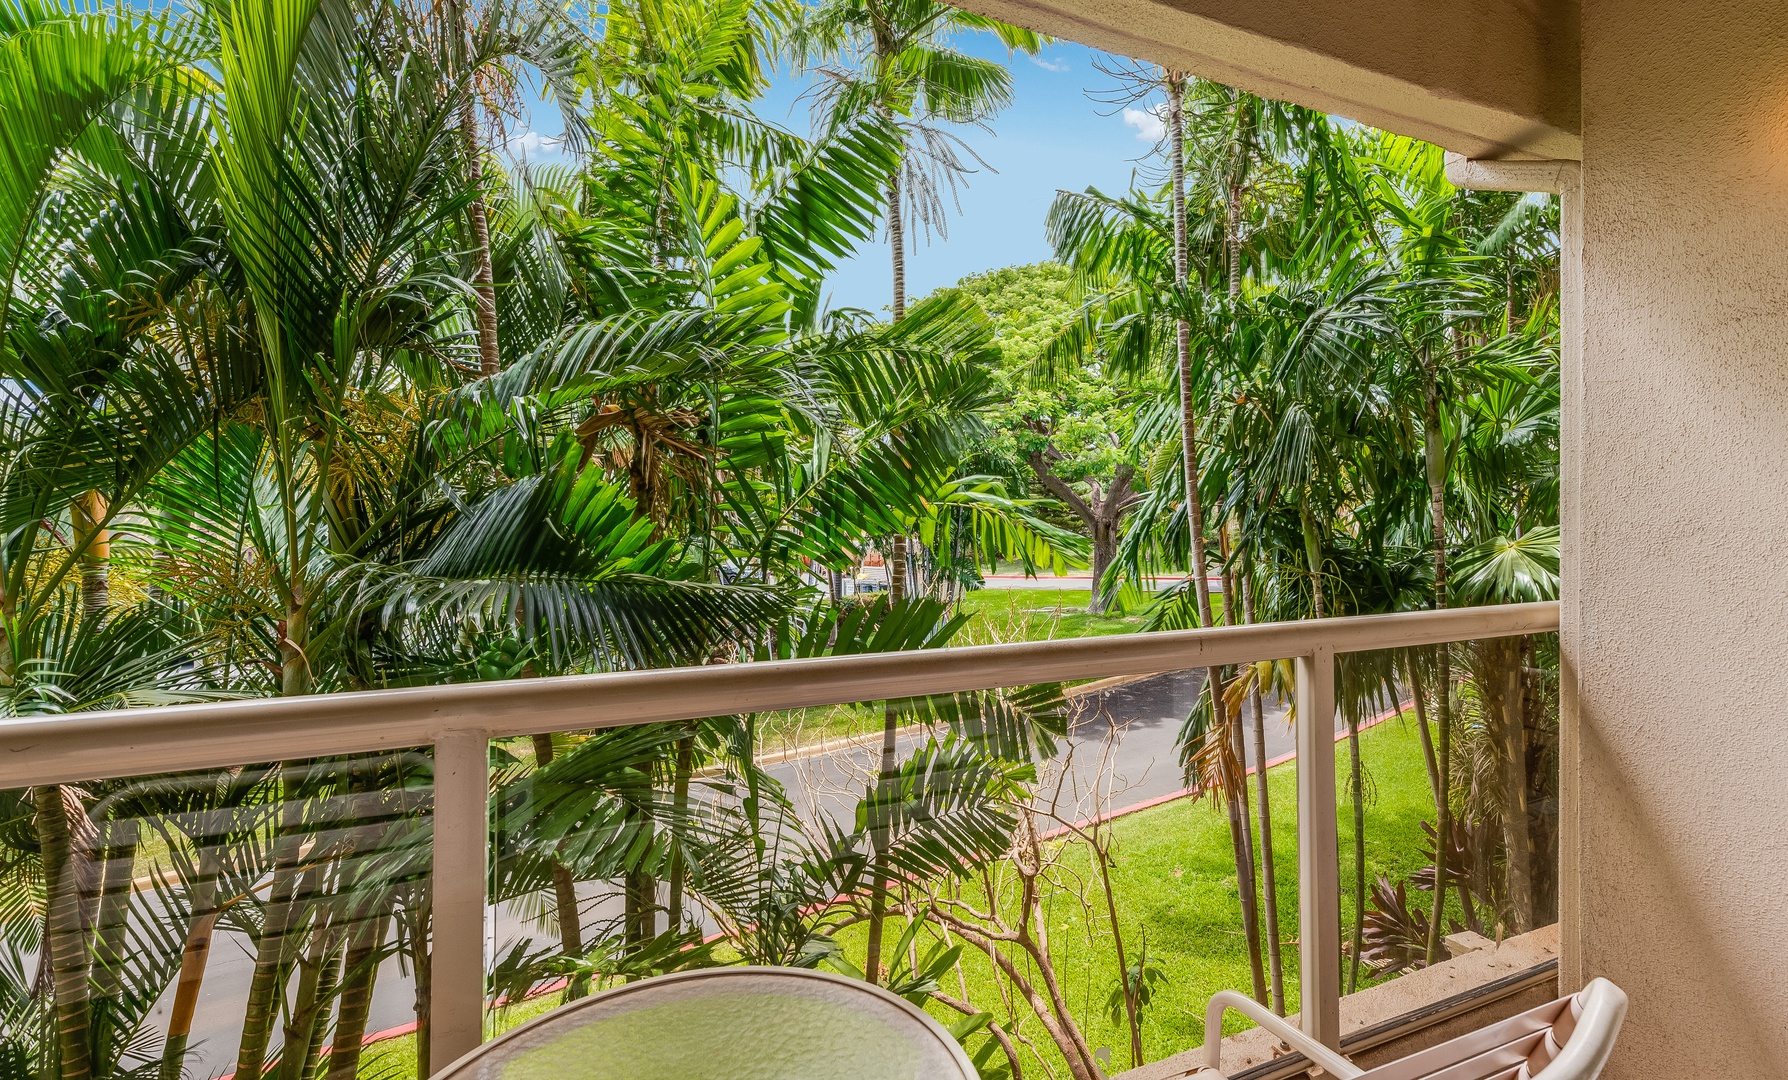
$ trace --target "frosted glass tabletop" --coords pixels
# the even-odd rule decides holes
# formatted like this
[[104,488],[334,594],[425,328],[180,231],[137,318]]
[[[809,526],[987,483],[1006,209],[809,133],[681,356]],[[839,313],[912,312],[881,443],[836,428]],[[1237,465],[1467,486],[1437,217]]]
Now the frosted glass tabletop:
[[954,1039],[930,1015],[893,994],[851,978],[800,969],[741,967],[677,973],[624,986],[560,1008],[511,1031],[452,1064],[436,1080],[976,1080],[975,1070]]

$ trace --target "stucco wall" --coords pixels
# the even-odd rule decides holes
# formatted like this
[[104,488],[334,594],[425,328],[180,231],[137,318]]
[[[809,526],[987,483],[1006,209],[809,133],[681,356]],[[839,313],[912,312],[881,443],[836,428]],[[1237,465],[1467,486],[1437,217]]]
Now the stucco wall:
[[1581,320],[1581,339],[1567,341],[1563,655],[1576,692],[1566,700],[1564,970],[1566,988],[1603,974],[1625,986],[1634,1002],[1610,1080],[1686,1075],[1728,1078],[1788,1077],[1788,537],[1788,5],[1781,0],[1585,0],[1582,10]]

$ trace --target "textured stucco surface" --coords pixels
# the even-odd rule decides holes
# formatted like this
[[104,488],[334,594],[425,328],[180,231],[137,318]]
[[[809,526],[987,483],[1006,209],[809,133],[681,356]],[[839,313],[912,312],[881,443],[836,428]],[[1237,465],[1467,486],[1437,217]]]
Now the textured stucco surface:
[[1563,648],[1566,665],[1564,986],[1607,975],[1632,995],[1632,1011],[1608,1080],[1688,1075],[1741,1078],[1788,1077],[1788,709],[1788,161],[1788,7],[1779,0],[1584,0],[1582,28],[1581,319],[1567,345]]
[[1577,87],[1577,0],[1355,0],[1314,3],[1309,0],[963,0],[967,7],[1048,33],[1166,65],[1429,140],[1473,157],[1576,158],[1580,147]]

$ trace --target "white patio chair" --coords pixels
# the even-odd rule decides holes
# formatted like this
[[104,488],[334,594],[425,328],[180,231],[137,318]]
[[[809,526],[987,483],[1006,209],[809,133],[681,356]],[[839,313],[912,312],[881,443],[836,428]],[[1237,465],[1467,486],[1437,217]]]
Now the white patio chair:
[[1627,995],[1611,982],[1598,977],[1579,992],[1370,1070],[1363,1070],[1345,1057],[1315,1041],[1249,997],[1228,990],[1213,997],[1206,1011],[1206,1063],[1189,1080],[1228,1080],[1220,1067],[1222,1014],[1231,1009],[1241,1012],[1339,1080],[1594,1080],[1600,1075],[1613,1049],[1627,1006]]

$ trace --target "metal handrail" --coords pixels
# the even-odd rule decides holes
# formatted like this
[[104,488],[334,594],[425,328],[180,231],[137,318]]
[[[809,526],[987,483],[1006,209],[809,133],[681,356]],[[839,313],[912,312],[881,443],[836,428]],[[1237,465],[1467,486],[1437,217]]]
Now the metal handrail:
[[782,710],[1039,683],[1115,677],[1309,655],[1318,648],[1345,653],[1552,631],[1558,627],[1558,604],[1546,602],[1087,638],[688,668],[660,669],[27,717],[0,721],[0,789],[427,745],[449,732],[476,732],[495,738],[752,712]]
[[[18,718],[0,722],[0,789],[432,745],[434,749],[431,1060],[445,1066],[482,1041],[489,798],[488,742],[494,738],[829,705],[1290,659],[1296,664],[1298,715],[1334,716],[1334,657],[1338,654],[1551,632],[1559,628],[1559,604],[1548,602],[1012,644],[478,683]],[[1340,1047],[1340,888],[1333,731],[1314,723],[1297,726],[1301,1027],[1317,1044]]]

